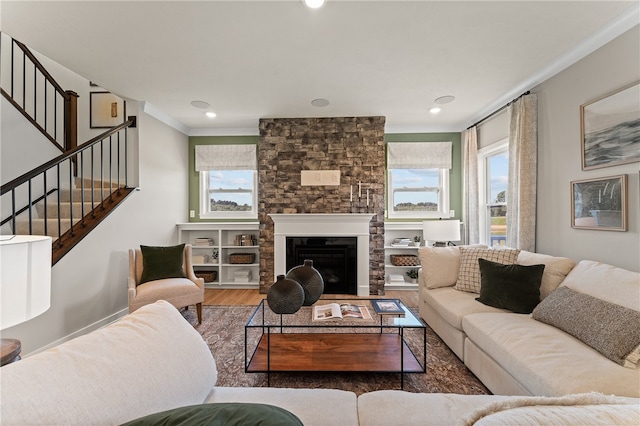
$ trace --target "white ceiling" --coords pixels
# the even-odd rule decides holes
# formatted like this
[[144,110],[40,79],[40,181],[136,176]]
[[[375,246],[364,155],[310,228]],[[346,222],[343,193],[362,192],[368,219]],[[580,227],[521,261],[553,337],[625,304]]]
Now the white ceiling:
[[[0,12],[2,31],[88,79],[121,96],[145,102],[145,110],[189,135],[256,134],[259,118],[292,117],[385,116],[387,133],[460,131],[638,23],[638,1],[350,1],[330,0],[319,10],[308,9],[298,0],[268,1],[59,1],[1,1]],[[434,117],[428,112],[437,97],[452,94],[457,98]],[[204,111],[189,105],[192,100],[207,101],[218,118],[205,118]],[[327,98],[331,105],[319,108],[310,105],[314,98]]]

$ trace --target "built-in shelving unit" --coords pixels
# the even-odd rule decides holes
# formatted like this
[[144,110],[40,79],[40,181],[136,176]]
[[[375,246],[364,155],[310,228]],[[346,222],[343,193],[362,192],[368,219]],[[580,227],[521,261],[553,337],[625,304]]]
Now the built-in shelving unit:
[[[259,224],[248,222],[222,222],[218,223],[206,222],[193,223],[177,223],[179,243],[192,244],[192,254],[194,271],[205,276],[215,273],[216,279],[208,282],[205,277],[205,286],[209,288],[259,288],[259,248],[258,244]],[[231,263],[228,257],[232,254],[241,255],[245,254],[253,258],[252,263]]]
[[[402,255],[404,254],[417,256],[419,247],[424,245],[422,234],[422,222],[385,222],[385,288],[390,290],[413,289],[419,288],[417,282],[413,283],[406,273],[412,269],[419,269],[421,265],[413,266],[397,266],[392,264],[391,255]],[[399,246],[392,243],[399,238],[410,238],[412,242],[410,246]],[[399,282],[391,279],[392,275],[402,276],[405,282]],[[415,236],[420,236],[420,242],[418,246],[413,241]]]

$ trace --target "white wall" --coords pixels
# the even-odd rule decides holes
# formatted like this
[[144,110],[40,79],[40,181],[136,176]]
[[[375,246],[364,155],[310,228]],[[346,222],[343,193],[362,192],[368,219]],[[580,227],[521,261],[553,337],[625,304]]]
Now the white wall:
[[[587,171],[581,171],[580,116],[580,105],[640,79],[640,27],[636,26],[629,31],[532,90],[538,94],[538,195],[537,252],[566,256],[576,260],[589,259],[613,264],[629,270],[640,271],[639,200],[639,175],[640,163],[636,163]],[[575,229],[571,228],[571,200],[570,183],[575,180],[605,177],[628,173],[628,232],[621,232]]]
[[103,325],[126,313],[128,304],[127,287],[128,265],[128,249],[143,245],[165,245],[177,243],[176,223],[187,221],[188,191],[187,167],[188,161],[188,137],[143,113],[138,113],[139,141],[139,174],[141,191],[136,191],[107,217],[101,224],[53,267],[51,308],[42,315],[26,323],[4,330],[3,336],[21,339],[24,354],[57,344],[64,340]]

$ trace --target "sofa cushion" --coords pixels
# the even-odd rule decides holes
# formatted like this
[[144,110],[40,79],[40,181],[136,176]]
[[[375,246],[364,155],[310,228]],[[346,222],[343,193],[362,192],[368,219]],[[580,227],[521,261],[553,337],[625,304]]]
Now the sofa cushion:
[[398,390],[383,390],[365,393],[359,396],[357,401],[359,422],[360,426],[407,426],[411,425],[432,426],[455,425],[469,413],[493,402],[508,400],[511,397],[492,395],[471,395],[432,393],[415,393]]
[[213,425],[236,426],[256,425],[269,426],[302,426],[300,419],[282,408],[266,404],[250,403],[212,403],[187,406],[152,414],[126,423],[121,426],[149,426],[154,425],[173,426],[190,426]]
[[532,319],[530,315],[510,313],[482,313],[466,315],[462,322],[463,330],[476,345],[534,395],[554,396],[595,391],[623,396],[640,397],[640,369],[628,369],[612,362],[593,349],[572,336],[556,328]]
[[[424,285],[430,289],[451,286],[455,286],[458,276],[460,261],[460,246],[438,247],[426,246],[419,248],[418,254],[424,279]],[[463,246],[469,248],[487,248],[487,245],[477,245]]]
[[613,361],[628,368],[635,368],[640,354],[640,312],[593,297],[564,286],[555,291],[535,308],[532,315],[534,319],[554,326],[572,335]]
[[640,310],[640,273],[630,271],[607,264],[587,260],[583,260],[576,265],[567,276],[561,285],[609,302],[629,308],[629,309]]
[[480,292],[481,279],[478,259],[481,258],[502,264],[515,264],[520,250],[516,249],[489,249],[460,247],[460,264],[457,281],[455,285],[455,289],[468,292],[476,293]]
[[524,266],[515,264],[505,265],[493,262],[481,258],[478,259],[481,276],[481,284],[480,295],[476,300],[493,307],[506,309],[518,313],[531,313],[540,300],[540,287],[542,276],[545,266],[541,265]]
[[548,296],[553,291],[557,288],[576,264],[572,259],[542,254],[521,250],[518,256],[517,263],[521,265],[528,265],[544,264],[545,267],[540,288],[540,298],[541,300]]
[[43,424],[54,425],[95,425],[118,424],[153,413],[183,406],[203,403],[218,379],[216,365],[210,349],[199,333],[185,320],[177,309],[166,301],[159,301],[143,307],[112,324],[1,368],[2,396],[2,425]]
[[318,426],[335,425],[354,426],[358,425],[357,398],[355,393],[347,391],[332,389],[322,389],[247,387],[215,387],[206,402],[211,403],[237,402],[246,403],[262,403],[280,407],[296,415],[305,426]]
[[146,246],[142,245],[140,246],[143,257],[143,268],[140,280],[140,284],[150,281],[169,278],[187,278],[183,269],[185,243],[174,246],[160,247]]
[[492,307],[481,303],[475,300],[477,296],[475,293],[463,292],[456,290],[452,287],[447,287],[429,290],[423,290],[422,293],[424,300],[429,306],[449,324],[458,330],[462,330],[462,321],[463,317],[471,313],[494,312],[506,312],[506,310]]

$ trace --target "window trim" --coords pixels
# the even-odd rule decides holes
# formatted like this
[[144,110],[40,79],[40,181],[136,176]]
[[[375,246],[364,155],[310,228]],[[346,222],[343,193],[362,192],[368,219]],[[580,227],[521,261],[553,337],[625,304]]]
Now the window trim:
[[199,219],[258,219],[258,213],[257,207],[258,199],[258,175],[257,170],[251,170],[253,177],[252,206],[252,210],[243,212],[239,211],[233,212],[211,212],[208,208],[210,187],[209,189],[209,173],[214,170],[199,171]]
[[490,225],[488,228],[487,216],[489,205],[507,205],[506,201],[503,203],[488,203],[487,196],[489,189],[487,179],[487,162],[488,158],[503,152],[508,152],[509,146],[509,138],[504,138],[478,150],[477,156],[478,166],[478,194],[479,244],[490,245]]
[[393,208],[393,188],[392,181],[394,169],[387,169],[387,217],[391,219],[396,219],[400,218],[407,219],[411,219],[416,218],[421,219],[450,218],[450,196],[449,179],[450,169],[444,168],[439,168],[440,178],[440,185],[438,193],[438,211],[427,211],[423,212],[413,211],[395,211]]

